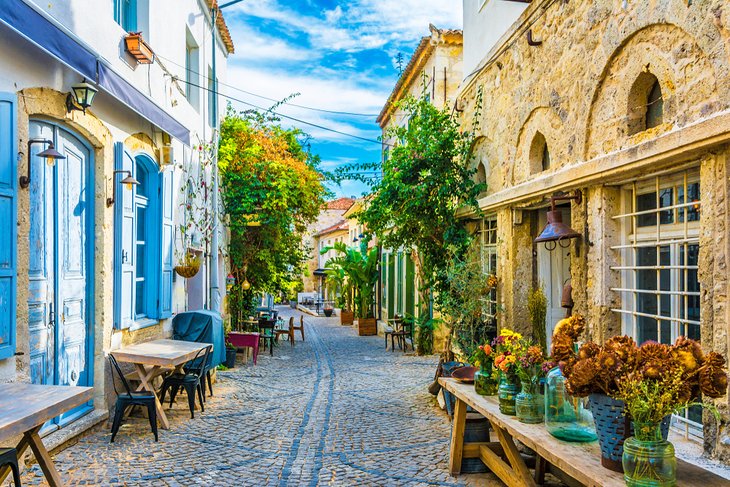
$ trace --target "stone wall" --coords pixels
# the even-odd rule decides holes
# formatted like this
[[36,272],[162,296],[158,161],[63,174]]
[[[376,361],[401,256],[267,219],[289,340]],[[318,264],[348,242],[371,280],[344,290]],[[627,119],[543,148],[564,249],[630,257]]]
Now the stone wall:
[[[621,185],[652,174],[699,166],[702,208],[700,231],[701,334],[704,349],[728,354],[727,264],[729,240],[727,234],[728,144],[730,140],[730,5],[721,0],[694,2],[675,0],[656,2],[597,0],[590,2],[564,2],[536,0],[489,53],[483,53],[483,68],[463,82],[458,103],[465,126],[471,126],[479,90],[484,101],[474,154],[489,167],[487,178],[489,188],[479,203],[485,213],[498,215],[499,299],[503,312],[499,324],[527,331],[526,296],[536,277],[533,239],[538,235],[537,214],[546,208],[551,195],[580,190],[583,200],[571,203],[571,226],[583,236],[570,244],[570,271],[575,310],[588,316],[590,338],[600,341],[623,332],[620,315],[610,310],[621,306],[621,294],[610,289],[620,287],[620,272],[610,269],[619,264],[619,246],[625,233],[620,220],[623,194]],[[726,433],[728,396],[717,401],[724,414],[720,431],[711,421],[705,422],[705,448],[719,459],[730,460],[730,441]],[[643,127],[648,85],[656,77],[663,97],[662,122],[647,130]],[[550,167],[544,170],[541,161],[543,138],[550,155]],[[526,39],[528,28],[540,45],[530,46]]]

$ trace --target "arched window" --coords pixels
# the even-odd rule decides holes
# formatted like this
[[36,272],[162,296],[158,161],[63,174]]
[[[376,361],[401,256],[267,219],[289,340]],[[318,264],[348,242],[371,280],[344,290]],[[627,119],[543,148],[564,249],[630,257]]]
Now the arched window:
[[551,159],[548,144],[543,134],[538,131],[534,137],[530,149],[530,166],[532,174],[547,170],[551,167]]
[[479,184],[486,184],[487,180],[487,175],[485,166],[484,162],[480,162],[478,165],[477,169],[476,178],[476,182]]
[[633,135],[651,128],[657,127],[663,123],[663,111],[664,107],[663,98],[660,82],[655,75],[647,71],[643,71],[635,80],[629,93],[628,106],[628,134]]

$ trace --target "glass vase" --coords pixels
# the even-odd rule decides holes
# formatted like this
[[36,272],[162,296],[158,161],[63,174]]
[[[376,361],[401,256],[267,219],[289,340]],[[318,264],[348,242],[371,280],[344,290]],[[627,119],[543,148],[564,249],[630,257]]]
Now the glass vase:
[[499,405],[500,412],[506,415],[516,415],[516,396],[519,392],[519,388],[514,379],[505,374],[501,374],[498,391]]
[[515,402],[516,415],[520,422],[530,424],[535,424],[543,422],[543,412],[544,408],[541,394],[540,394],[537,381],[521,381],[521,392],[516,395]]
[[634,436],[630,437],[624,442],[622,460],[625,481],[628,487],[655,487],[674,486],[676,482],[676,460],[674,447],[671,443],[663,439],[661,425],[656,423],[648,423],[634,422]]
[[545,427],[551,435],[562,440],[572,442],[586,442],[595,441],[597,437],[593,418],[585,403],[585,399],[572,397],[565,391],[565,378],[558,366],[549,371],[546,377],[544,401]]
[[492,371],[491,367],[482,367],[474,373],[474,380],[475,390],[479,395],[492,396],[497,394],[497,383],[492,376]]

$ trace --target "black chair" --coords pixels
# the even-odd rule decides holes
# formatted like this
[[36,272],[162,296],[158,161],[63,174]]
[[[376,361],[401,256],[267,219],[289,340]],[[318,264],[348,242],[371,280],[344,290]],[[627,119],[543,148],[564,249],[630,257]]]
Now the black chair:
[[19,466],[17,458],[17,452],[15,448],[2,448],[0,451],[0,468],[7,466],[10,466],[13,476],[13,482],[15,487],[20,487],[21,485]]
[[112,382],[117,398],[115,409],[115,415],[113,420],[111,442],[113,443],[122,421],[127,408],[129,407],[142,406],[147,408],[150,425],[156,441],[158,441],[157,414],[156,407],[156,399],[154,393],[145,391],[133,392],[131,387],[121,370],[115,358],[110,353],[109,358],[113,371],[115,371],[122,383],[126,392],[119,393],[112,373]]
[[275,333],[276,320],[271,320],[260,318],[259,321],[259,325],[260,341],[263,341],[264,350],[268,341],[270,351],[270,355],[273,356],[273,346],[276,339],[276,331]]
[[186,374],[197,374],[201,375],[201,384],[203,402],[205,402],[206,394],[206,378],[207,380],[207,385],[211,398],[213,395],[213,391],[211,373],[212,368],[213,370],[212,361],[212,355],[208,355],[208,360],[204,363],[201,358],[194,363],[194,361],[189,362],[182,368]]
[[[188,373],[175,373],[168,376],[164,379],[162,384],[160,402],[164,403],[166,395],[168,389],[171,389],[170,394],[170,407],[171,407],[180,388],[182,388],[186,391],[188,398],[188,402],[191,414],[191,418],[194,418],[195,396],[197,391],[202,413],[204,410],[204,402],[201,382],[205,380],[201,364],[206,364],[212,347],[210,345],[200,350],[192,360],[187,363],[192,372]],[[195,364],[199,364],[196,369]]]

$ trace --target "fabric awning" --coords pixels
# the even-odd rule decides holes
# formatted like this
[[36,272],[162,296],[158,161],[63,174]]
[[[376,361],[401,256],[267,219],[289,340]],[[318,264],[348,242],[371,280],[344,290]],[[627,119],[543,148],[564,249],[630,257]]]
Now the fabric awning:
[[21,0],[1,0],[0,5],[0,22],[84,77],[97,83],[102,90],[121,102],[159,128],[189,146],[190,142],[190,131],[143,93],[138,90],[112,69],[95,53],[67,33],[57,24]]

